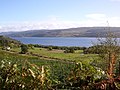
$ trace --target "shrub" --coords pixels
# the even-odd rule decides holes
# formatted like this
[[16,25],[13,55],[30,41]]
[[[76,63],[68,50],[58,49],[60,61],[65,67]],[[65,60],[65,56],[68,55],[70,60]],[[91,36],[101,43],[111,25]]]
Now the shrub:
[[49,78],[48,80],[49,74],[49,68],[46,68],[49,66],[43,66],[39,68],[39,67],[34,64],[32,64],[27,61],[24,62],[23,65],[16,63],[5,61],[1,61],[0,64],[0,90],[48,90],[50,86],[50,83],[51,85]]
[[21,47],[21,54],[26,54],[28,51],[28,46],[24,44],[22,44]]
[[76,51],[72,48],[68,49],[67,49],[63,52],[66,53],[74,53]]
[[52,49],[52,47],[48,47],[48,50],[51,51]]

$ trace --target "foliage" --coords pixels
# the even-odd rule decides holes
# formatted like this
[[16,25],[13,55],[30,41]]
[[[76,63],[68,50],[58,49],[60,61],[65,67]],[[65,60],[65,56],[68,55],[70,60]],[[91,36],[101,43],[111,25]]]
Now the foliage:
[[72,46],[74,47],[61,46],[55,46],[49,45],[51,46],[40,45],[36,44],[35,46],[34,44],[34,47],[41,48],[47,48],[52,47],[52,49],[64,50],[68,49],[81,50],[86,49],[86,47],[76,47]]
[[[117,88],[115,84],[116,83],[120,81],[120,80],[116,74],[115,71],[116,66],[116,62],[118,62],[120,51],[119,41],[118,40],[113,33],[109,32],[108,33],[104,39],[98,38],[98,45],[101,45],[102,46],[101,51],[103,53],[99,53],[99,55],[104,61],[105,65],[105,69],[104,69],[106,72],[108,80],[106,79],[105,78],[104,83],[102,82],[104,81],[99,82],[98,86],[99,85],[102,86],[102,84],[104,84],[104,88],[104,89],[109,88],[111,90],[115,89],[114,90]],[[107,88],[105,85],[105,84],[108,86]]]
[[24,54],[28,52],[28,46],[24,44],[22,44],[21,47],[21,53]]
[[21,43],[21,42],[18,41],[10,38],[9,37],[1,36],[0,37],[0,46],[4,47],[8,47],[8,46],[12,48],[13,47],[17,47],[22,44]]
[[76,64],[71,71],[65,80],[66,82],[62,84],[58,84],[56,87],[57,89],[61,88],[61,89],[76,90],[93,90],[94,86],[94,83],[99,81],[106,77],[105,73],[100,68],[94,67],[90,65],[84,64],[80,62],[78,63],[76,63]]
[[71,49],[67,49],[63,52],[66,53],[74,53],[75,52],[73,48],[69,48]]
[[50,85],[50,82],[48,76],[49,78],[49,68],[46,68],[49,66],[45,66],[39,67],[34,64],[32,64],[26,61],[23,65],[16,63],[9,62],[5,61],[1,61],[0,66],[0,89],[3,90],[22,90],[20,89],[25,90],[33,90],[48,89]]
[[[0,59],[2,60],[0,66],[0,83],[1,87],[0,89],[11,90],[38,90],[57,89],[82,90],[93,90],[93,89],[97,90],[101,89],[102,85],[103,85],[105,89],[109,89],[109,85],[112,86],[119,88],[119,83],[120,79],[117,78],[117,76],[110,78],[110,73],[101,67],[108,67],[110,66],[108,61],[115,60],[114,64],[115,63],[117,62],[119,53],[119,46],[118,46],[115,38],[109,38],[101,40],[100,41],[99,45],[93,46],[86,49],[87,48],[82,48],[72,47],[59,47],[60,48],[58,49],[53,49],[58,47],[50,46],[41,46],[37,48],[31,45],[23,45],[24,48],[29,48],[30,54],[21,55],[17,53],[20,52],[19,48],[11,49],[15,52],[9,51],[0,51]],[[82,50],[86,51],[88,53],[93,53],[91,54],[84,54],[83,55]],[[53,50],[49,52],[48,48],[52,48]],[[67,54],[66,54],[62,51],[67,50]],[[75,61],[76,59],[78,63],[71,62],[71,61]],[[116,58],[113,58],[112,54],[114,54]],[[98,56],[103,57],[99,59]],[[70,53],[74,51],[75,50],[77,50],[73,53]],[[114,82],[111,83],[112,79]],[[32,46],[33,47],[35,48],[33,50]],[[117,67],[115,68],[118,68],[118,64]],[[111,63],[113,63],[113,62],[109,62]],[[115,71],[114,67],[112,70],[114,69]]]
[[[97,86],[94,84],[98,83],[103,80],[106,79],[106,74],[102,69],[95,66],[92,66],[90,61],[87,60],[85,62],[83,58],[83,62],[76,63],[67,61],[47,60],[42,60],[38,58],[29,58],[25,58],[29,56],[16,55],[18,54],[13,55],[13,53],[8,53],[12,55],[7,55],[7,52],[3,54],[5,51],[1,51],[0,56],[1,54],[3,55],[0,58],[2,58],[2,60],[0,66],[4,66],[4,70],[3,67],[0,72],[2,72],[1,74],[2,76],[5,72],[5,76],[6,74],[9,78],[7,80],[4,85],[5,90],[35,90],[45,90],[52,89],[54,90],[59,89],[78,90],[84,90],[88,89],[89,90],[93,90],[93,89],[97,90]],[[117,87],[119,87],[119,83],[117,82],[115,82]],[[2,81],[6,81],[6,80],[3,80],[5,78],[3,77],[1,82],[3,85],[3,82]],[[16,68],[12,68],[15,64]],[[5,56],[5,58],[2,57],[3,56]],[[40,77],[39,79],[38,77],[39,75]],[[41,79],[42,76],[43,78],[44,79]],[[28,61],[25,60],[28,59]],[[44,73],[44,74],[41,73],[45,72]],[[40,80],[44,80],[42,81]],[[12,84],[12,88],[11,86]],[[24,58],[21,58],[22,57]],[[43,83],[45,84],[42,84]],[[24,86],[21,86],[22,85]]]
[[105,50],[104,52],[102,51],[103,45],[94,45],[96,46],[92,46],[85,49],[83,51],[84,54],[96,54],[105,53]]
[[[46,60],[35,57],[30,57],[29,55],[29,57],[25,55],[24,56],[19,54],[20,55],[12,53],[11,53],[4,51],[0,51],[0,60],[2,59],[6,64],[4,65],[6,69],[7,68],[9,69],[2,72],[10,73],[8,74],[7,74],[8,76],[11,72],[12,73],[15,71],[11,71],[9,70],[11,69],[13,64],[17,64],[17,71],[14,73],[19,73],[17,74],[12,74],[12,77],[17,77],[15,78],[19,77],[19,79],[12,78],[10,77],[11,79],[15,79],[17,85],[17,81],[19,83],[26,84],[26,89],[25,88],[21,90],[27,90],[25,89],[29,90],[33,90],[31,85],[35,85],[33,84],[37,83],[36,86],[38,88],[39,88],[40,84],[38,86],[38,79],[36,79],[32,78],[31,74],[30,73],[32,69],[32,73],[33,72],[37,74],[34,75],[38,75],[37,73],[39,73],[35,71],[37,71],[41,72],[42,71],[42,67],[44,67],[44,72],[47,72],[45,77],[46,81],[44,82],[45,84],[41,87],[40,87],[41,89],[36,89],[39,90],[45,90],[43,89],[42,89],[43,87],[46,88],[53,88],[58,84],[64,83],[65,81],[65,79],[70,72],[70,71],[74,64],[70,62],[61,61],[53,60]],[[23,72],[27,74],[28,75],[24,78],[22,78],[22,75],[19,75]],[[33,69],[34,66],[39,68],[39,70]],[[12,88],[14,90],[18,90],[22,87],[17,87],[19,88],[15,89]],[[7,86],[8,84],[5,86],[10,88],[10,90],[11,90],[11,87],[12,86]],[[48,87],[46,86],[51,85]],[[25,60],[29,59],[28,60],[28,61]],[[6,71],[10,71],[10,72],[8,72]],[[28,84],[26,83],[27,81],[28,83]],[[10,64],[11,66],[8,65]],[[1,63],[0,65],[2,65]],[[29,70],[30,68],[30,72]],[[27,79],[28,77],[28,81]],[[12,84],[14,85],[14,83]],[[15,88],[16,86],[15,84]],[[5,90],[7,90],[6,88]],[[9,79],[8,80],[9,82]],[[20,81],[21,80],[23,81]],[[35,81],[37,82],[34,82]],[[31,86],[31,89],[30,88]]]
[[[67,76],[70,70],[70,67],[69,68],[68,64],[63,64],[65,63],[61,64],[59,62],[59,66],[54,63],[53,65],[47,64],[49,65],[43,65],[38,67],[38,66],[27,61],[24,61],[24,64],[23,61],[19,62],[6,60],[2,60],[0,63],[0,90],[44,90],[53,89],[59,84],[65,83],[65,79]],[[72,68],[72,64],[70,65]],[[67,69],[68,71],[65,70]],[[68,66],[65,66],[66,65]]]
[[17,62],[13,62],[6,60],[2,60],[0,63],[0,89],[3,90],[37,90],[60,89],[72,89],[85,88],[85,86],[89,87],[90,88],[93,83],[97,80],[101,79],[104,74],[102,70],[101,69],[92,67],[92,66],[80,63],[78,63],[74,66],[71,67],[73,67],[71,73],[66,71],[67,70],[65,69],[70,70],[72,69],[65,67],[67,68],[62,68],[65,65],[61,64],[60,66],[61,66],[61,70],[60,68],[58,70],[58,65],[56,68],[52,68],[55,66],[45,65],[43,65],[38,67],[38,66],[27,61],[24,61],[24,63]]
[[46,57],[46,59],[49,59],[47,60],[52,59],[60,60],[61,62],[61,60],[74,61],[87,61],[88,62],[94,58],[97,58],[97,55],[93,54],[83,54],[83,51],[81,50],[75,50],[75,52],[73,53],[64,53],[64,50],[58,50],[54,49],[51,51],[48,50],[44,48],[37,48],[35,47],[33,51],[33,49],[29,49],[29,52],[33,52],[32,53],[37,55],[43,58]]
[[52,47],[48,47],[48,50],[51,51],[52,49]]
[[107,72],[111,77],[111,74],[113,78],[114,68],[115,70],[115,65],[119,57],[120,51],[119,41],[118,40],[115,36],[115,35],[109,32],[106,36],[107,37],[103,40],[104,39],[98,39],[98,44],[101,45],[102,45],[101,51],[104,52],[99,54],[99,55],[104,61],[105,59],[105,61],[107,68]]
[[28,44],[28,48],[30,49],[34,49],[34,45],[30,44]]

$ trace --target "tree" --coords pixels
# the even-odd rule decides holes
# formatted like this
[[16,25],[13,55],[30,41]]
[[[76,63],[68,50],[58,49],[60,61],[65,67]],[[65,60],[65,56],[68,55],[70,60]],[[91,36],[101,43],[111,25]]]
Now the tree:
[[116,79],[120,80],[118,79],[120,78],[114,78],[118,76],[115,76],[115,71],[114,73],[115,69],[116,63],[117,62],[119,57],[118,57],[120,53],[120,49],[119,42],[115,35],[113,33],[109,32],[105,35],[107,36],[103,39],[101,38],[98,39],[98,45],[100,45],[103,47],[101,49],[102,53],[99,53],[99,56],[103,59],[105,64],[106,64],[106,72],[108,79],[108,80],[103,81],[108,84],[109,84],[109,90],[114,90],[115,89],[115,85],[114,82],[116,82]]
[[74,48],[69,48],[65,50],[64,53],[75,53],[75,52]]
[[107,71],[110,76],[113,77],[113,73],[115,66],[115,64],[118,59],[118,57],[120,53],[120,49],[118,40],[115,36],[115,35],[109,32],[106,36],[106,38],[104,39],[98,39],[99,43],[99,45],[102,45],[102,49],[101,47],[103,53],[100,53],[99,56],[103,58],[102,59],[106,60],[106,63],[108,67],[108,70]]
[[21,53],[24,54],[28,52],[28,46],[24,44],[22,44],[21,47]]
[[48,49],[50,52],[53,48],[49,46]]

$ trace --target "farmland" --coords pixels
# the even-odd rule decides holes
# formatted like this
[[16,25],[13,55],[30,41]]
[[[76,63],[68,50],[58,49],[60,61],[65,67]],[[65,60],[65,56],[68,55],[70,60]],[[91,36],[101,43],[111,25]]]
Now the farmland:
[[[109,49],[109,47],[97,46],[87,47],[89,48],[81,47],[64,47],[52,46],[34,45],[30,44],[26,45],[19,42],[15,42],[15,43],[7,38],[7,39],[3,36],[1,40],[0,53],[0,77],[1,77],[0,81],[1,85],[1,89],[10,90],[16,90],[20,89],[25,90],[34,90],[32,89],[39,90],[51,90],[58,89],[79,90],[86,90],[101,89],[101,83],[103,83],[103,81],[108,84],[105,88],[113,88],[108,85],[109,80],[107,78],[109,77],[105,71],[107,71],[106,68],[108,67],[105,60],[107,60],[106,56]],[[119,78],[116,78],[119,73],[119,64],[117,60],[116,62],[115,71],[116,77],[114,78],[113,78],[116,85],[114,88],[119,88]],[[111,47],[117,51],[114,52],[117,52],[116,55],[119,54],[119,47],[117,46],[109,46],[111,51]],[[105,55],[105,59],[100,56],[101,55]],[[114,60],[114,57],[112,57],[112,60]],[[103,51],[100,50],[104,49],[103,50]],[[7,47],[9,46],[10,48]]]

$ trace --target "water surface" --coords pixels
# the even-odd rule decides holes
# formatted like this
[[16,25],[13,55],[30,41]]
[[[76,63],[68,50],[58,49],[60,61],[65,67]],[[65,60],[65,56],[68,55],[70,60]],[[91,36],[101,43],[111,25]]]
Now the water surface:
[[13,38],[20,41],[25,44],[37,44],[46,45],[61,46],[77,46],[84,47],[88,47],[93,45],[93,43],[94,43],[98,40],[95,38],[81,37],[11,37]]

